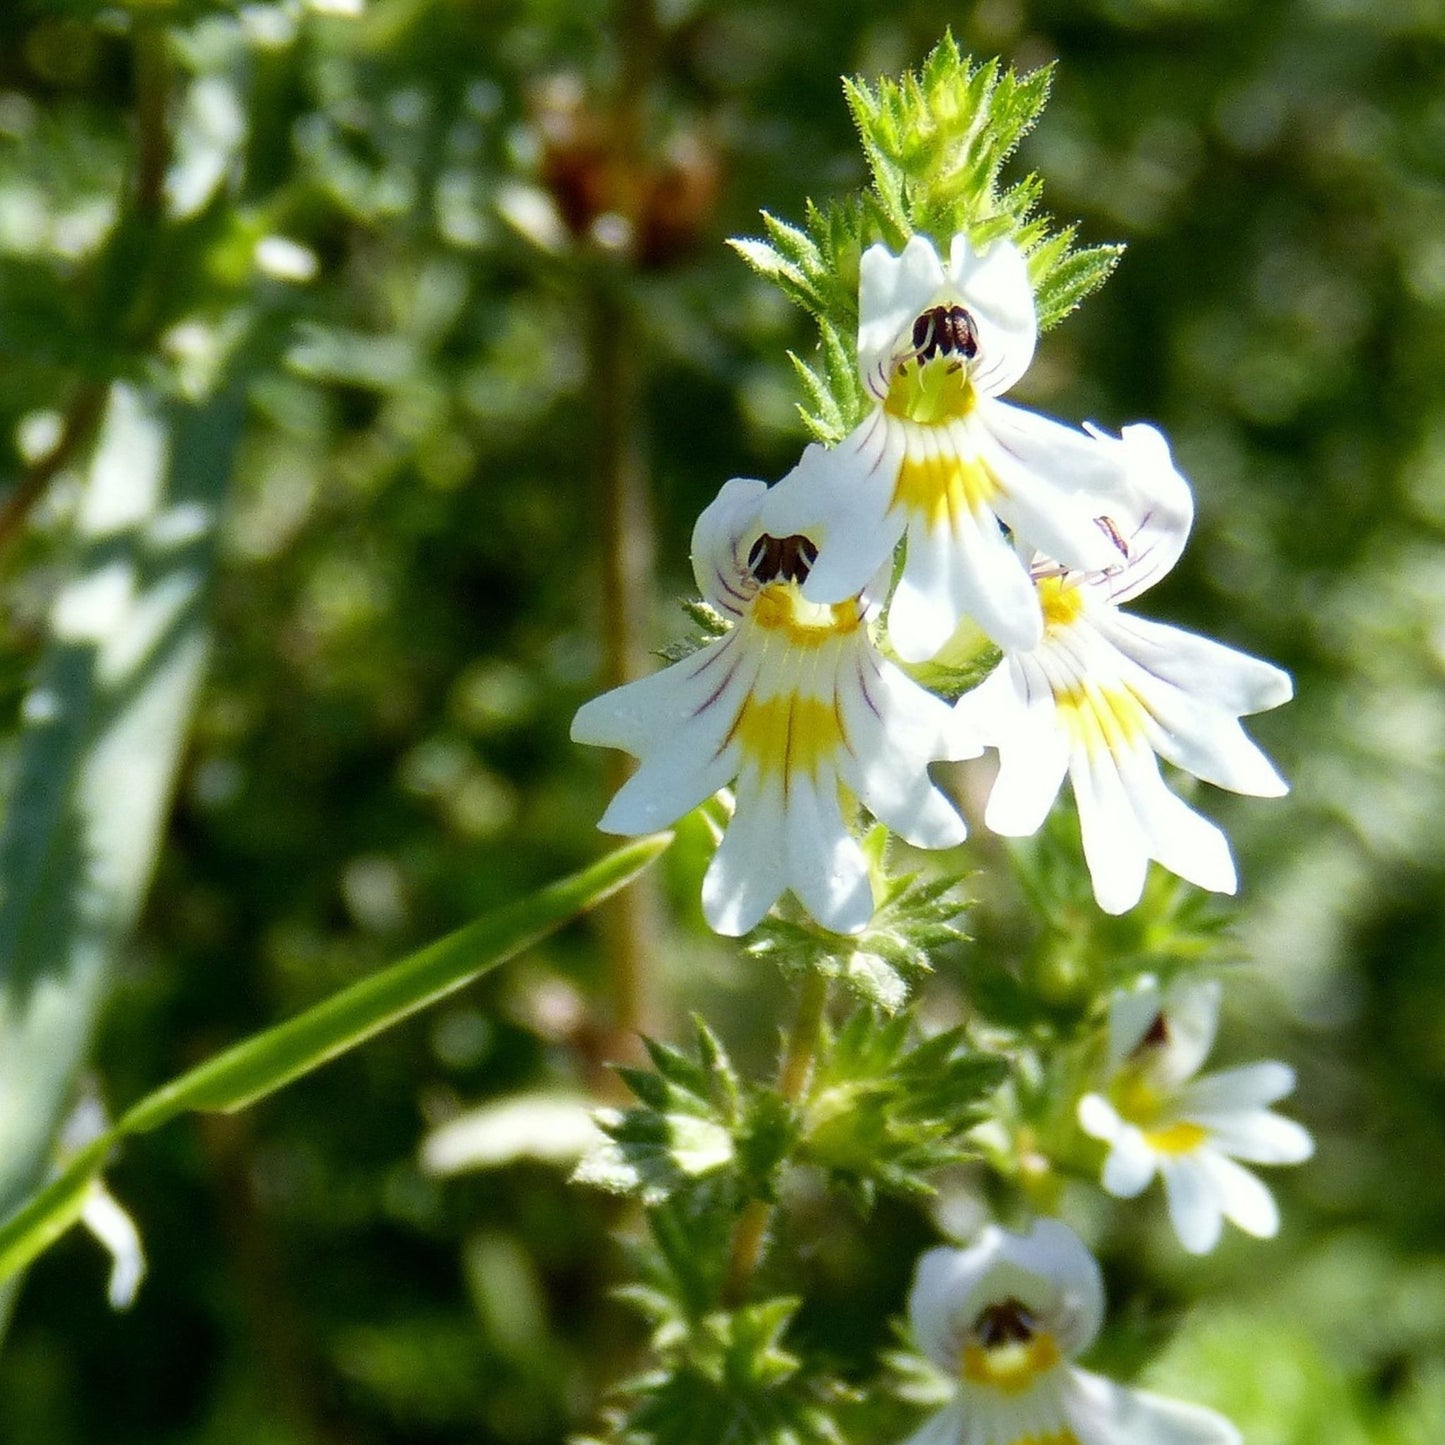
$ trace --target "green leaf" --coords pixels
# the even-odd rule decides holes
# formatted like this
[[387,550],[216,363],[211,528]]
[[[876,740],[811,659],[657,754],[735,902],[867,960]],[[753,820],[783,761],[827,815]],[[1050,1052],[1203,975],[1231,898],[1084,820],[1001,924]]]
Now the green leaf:
[[931,954],[967,938],[960,924],[966,904],[957,878],[927,879],[915,874],[888,876],[883,866],[882,852],[887,832],[879,827],[872,829],[865,845],[871,851],[877,906],[872,920],[862,932],[851,936],[831,933],[800,913],[789,919],[770,914],[750,938],[747,950],[755,956],[771,958],[790,974],[812,968],[849,986],[865,1003],[885,1013],[894,1013],[906,1003],[912,983],[932,970]]
[[14,782],[0,838],[0,1214],[9,1214],[39,1185],[120,950],[132,932],[151,874],[206,645],[206,605],[217,515],[244,411],[241,396],[230,391],[197,408],[167,402],[152,390],[117,385],[111,391],[74,529],[72,564],[53,605],[46,651],[25,705]]
[[115,1128],[70,1161],[60,1175],[0,1226],[0,1281],[25,1266],[75,1221],[89,1181],[99,1172],[111,1148],[127,1136],[155,1129],[186,1110],[233,1112],[256,1101],[486,973],[629,883],[671,843],[670,835],[656,835],[627,844],[586,869],[464,927],[293,1018],[231,1048],[148,1096],[125,1114]]
[[929,1173],[977,1153],[963,1136],[984,1117],[986,1101],[1008,1074],[1003,1059],[972,1047],[962,1029],[953,1029],[913,1043],[913,1020],[905,1014],[883,1022],[865,1011],[858,1011],[820,1052],[823,1061],[807,1099],[798,1156],[826,1169],[866,1205],[878,1187],[904,1195],[930,1193]]

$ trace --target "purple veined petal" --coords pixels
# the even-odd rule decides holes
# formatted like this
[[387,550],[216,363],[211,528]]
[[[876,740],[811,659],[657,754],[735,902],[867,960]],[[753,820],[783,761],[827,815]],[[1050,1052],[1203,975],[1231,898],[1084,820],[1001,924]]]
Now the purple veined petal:
[[703,913],[710,927],[723,936],[740,937],[756,926],[781,895],[786,885],[780,841],[783,837],[784,813],[781,789],[767,785],[751,767],[738,778],[735,813],[704,876],[702,891]]
[[977,689],[960,700],[958,707],[965,719],[976,724],[982,736],[999,750],[999,769],[985,808],[985,825],[998,836],[1031,837],[1042,824],[1055,801],[1069,766],[1069,744],[1059,725],[1054,701],[1045,679],[1027,657],[1006,661]]
[[1193,1080],[1181,1090],[1178,1097],[1179,1107],[1193,1117],[1204,1115],[1222,1116],[1264,1108],[1287,1096],[1295,1087],[1295,1073],[1289,1065],[1273,1060],[1254,1063],[1212,1073]]
[[600,831],[613,834],[638,835],[665,828],[713,796],[735,778],[740,760],[736,748],[730,747],[701,760],[691,747],[676,747],[664,753],[651,754],[617,792],[597,825]]
[[1244,1445],[1238,1431],[1225,1417],[1203,1407],[1123,1387],[1105,1378],[1074,1367],[1063,1389],[1063,1404],[1068,1424],[1079,1445]]
[[1303,1162],[1314,1154],[1314,1142],[1309,1131],[1295,1121],[1265,1109],[1248,1113],[1225,1116],[1202,1116],[1200,1122],[1210,1129],[1212,1145],[1221,1153],[1248,1163],[1266,1165],[1291,1165]]
[[692,564],[699,591],[710,604],[733,617],[741,617],[757,588],[745,565],[749,549],[762,529],[757,521],[767,486],[760,480],[736,478],[725,483],[712,503],[699,515],[692,536]]
[[[1117,506],[1124,475],[1117,460],[1094,436],[1002,401],[991,400],[976,409],[974,425],[988,437],[988,459],[1003,484],[1024,539],[1074,571],[1105,571],[1120,562],[1120,550],[1107,530],[1093,520]],[[1070,507],[1064,513],[1074,524],[1064,530],[1055,519],[1061,497],[1076,497],[1086,510]]]
[[874,905],[866,857],[844,823],[839,803],[836,779],[831,767],[823,766],[816,775],[800,769],[788,779],[784,810],[783,839],[771,842],[775,853],[781,840],[786,859],[786,881],[801,904],[818,923],[836,933],[851,934],[862,931],[873,917]]
[[886,394],[892,361],[900,345],[907,345],[915,319],[930,307],[946,285],[945,269],[929,239],[915,234],[897,257],[881,244],[870,246],[860,259],[858,361],[860,374],[865,386],[877,397]]
[[[687,658],[649,676],[617,687],[587,702],[575,714],[571,728],[571,740],[590,745],[617,748],[638,757],[673,740],[680,730],[691,728],[699,718],[705,724],[722,715],[719,706],[730,693],[740,672],[752,675],[739,632],[733,631]],[[730,716],[719,723],[724,732],[732,720]]]
[[1246,1233],[1257,1238],[1272,1238],[1277,1234],[1280,1222],[1278,1208],[1271,1192],[1255,1175],[1224,1155],[1212,1149],[1200,1150],[1197,1161],[1212,1179],[1225,1217]]
[[1189,696],[1200,697],[1234,717],[1251,715],[1278,707],[1294,696],[1290,674],[1267,662],[1186,630],[1117,612],[1099,623],[1111,642],[1139,667]]
[[1100,585],[1116,607],[1140,594],[1172,570],[1185,546],[1195,516],[1192,488],[1174,466],[1166,439],[1155,427],[1138,424],[1126,426],[1116,439],[1088,422],[1084,429],[1115,461],[1124,477],[1119,494],[1104,512],[1108,528],[1124,545],[1127,559],[1113,567]]
[[1222,1231],[1224,1202],[1216,1179],[1202,1165],[1197,1151],[1192,1155],[1164,1156],[1159,1159],[1159,1169],[1163,1175],[1170,1218],[1176,1234],[1186,1251],[1195,1254],[1209,1253],[1218,1242]]
[[971,383],[982,396],[991,397],[1007,392],[1023,375],[1032,361],[1037,338],[1037,322],[1033,291],[1024,257],[1013,244],[1000,238],[978,252],[961,232],[952,238],[947,278],[957,302],[970,313],[978,340],[978,354],[969,369]]
[[1078,807],[1083,848],[1097,902],[1103,911],[1117,916],[1134,907],[1142,896],[1149,856],[1147,842],[1111,755],[1095,755],[1080,743],[1071,752],[1069,774]]
[[1209,891],[1232,894],[1237,890],[1237,875],[1227,840],[1222,831],[1187,805],[1166,787],[1152,752],[1141,748],[1129,751],[1120,761],[1120,770],[1137,818],[1146,834],[1150,856],[1179,877]]
[[758,514],[761,528],[773,537],[807,535],[819,550],[802,591],[809,601],[825,604],[839,602],[859,594],[889,560],[905,523],[902,517],[889,514],[903,446],[896,431],[888,426],[882,412],[875,412],[833,449],[814,444],[806,448],[798,464],[769,493]]

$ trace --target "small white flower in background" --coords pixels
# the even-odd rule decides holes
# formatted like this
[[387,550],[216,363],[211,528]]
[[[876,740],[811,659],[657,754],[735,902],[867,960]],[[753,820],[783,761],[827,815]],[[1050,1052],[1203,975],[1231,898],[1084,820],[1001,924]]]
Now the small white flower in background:
[[1024,561],[1006,532],[1075,569],[1098,570],[1117,561],[1117,551],[1095,520],[1118,480],[1115,458],[1081,432],[998,400],[1028,368],[1038,336],[1032,289],[1021,252],[1002,239],[977,252],[962,234],[953,238],[946,268],[929,240],[915,235],[898,257],[877,244],[863,254],[860,270],[859,370],[875,407],[836,448],[810,447],[769,499],[762,522],[774,534],[809,533],[824,552],[804,587],[804,596],[824,604],[855,594],[907,536],[906,559],[888,616],[889,640],[901,659],[918,663],[934,656],[968,615],[1002,647],[1032,649],[1042,635],[1042,611]]
[[762,482],[734,479],[700,516],[693,537],[694,572],[704,597],[734,623],[727,635],[653,676],[622,686],[582,706],[572,725],[574,741],[624,749],[642,764],[616,795],[599,825],[604,831],[638,835],[666,826],[736,779],[735,812],[703,882],[703,908],[710,925],[722,934],[739,935],[753,928],[787,888],[819,923],[837,932],[858,932],[873,915],[868,862],[844,819],[839,787],[845,787],[891,830],[920,847],[948,847],[963,840],[966,825],[927,775],[929,762],[979,755],[951,710],[879,655],[868,633],[871,598],[863,591],[827,607],[808,602],[799,587],[820,555],[810,537],[767,535],[758,517],[767,490]]
[[1104,1188],[1120,1198],[1140,1195],[1158,1172],[1163,1178],[1172,1224],[1183,1246],[1192,1253],[1206,1253],[1217,1244],[1226,1218],[1254,1237],[1272,1237],[1278,1229],[1278,1210],[1268,1189],[1236,1160],[1257,1164],[1295,1164],[1311,1157],[1313,1139],[1303,1127],[1267,1108],[1293,1090],[1294,1072],[1284,1063],[1267,1061],[1195,1077],[1212,1046],[1218,1022],[1220,990],[1216,982],[1187,981],[1161,994],[1156,984],[1147,981],[1137,989],[1118,994],[1111,1003],[1109,1079],[1104,1093],[1087,1094],[1077,1109],[1083,1129],[1110,1146],[1101,1177]]
[[1119,1386],[1071,1363],[1097,1337],[1105,1306],[1099,1266],[1074,1232],[1058,1220],[1039,1219],[1026,1234],[1013,1234],[990,1224],[967,1249],[935,1248],[921,1257],[908,1303],[914,1338],[924,1353],[959,1383],[956,1397],[912,1437],[907,1445],[1240,1445],[1240,1435],[1228,1421],[1210,1410]]
[[1159,773],[1159,757],[1205,781],[1239,793],[1279,797],[1288,787],[1239,725],[1239,718],[1278,706],[1293,696],[1289,674],[1261,660],[1183,630],[1127,615],[1119,607],[1167,573],[1182,551],[1193,517],[1189,486],[1173,467],[1164,438],[1151,427],[1133,426],[1117,439],[1095,432],[1092,445],[1115,456],[1126,479],[1102,525],[1116,539],[1115,567],[1079,574],[1036,556],[1033,580],[1045,622],[1038,646],[1007,651],[1000,667],[957,704],[970,729],[999,751],[1000,769],[984,814],[988,828],[1005,836],[1030,836],[1040,827],[1067,772],[1078,807],[1084,852],[1098,903],[1108,913],[1124,913],[1140,900],[1150,859],[1203,888],[1232,894],[1238,882],[1225,834],[1171,793]]
[[[86,1187],[80,1218],[82,1224],[111,1255],[112,1267],[107,1289],[108,1302],[115,1311],[128,1309],[134,1301],[146,1271],[146,1263],[139,1233],[131,1217],[97,1176]],[[81,1098],[62,1127],[58,1150],[62,1161],[101,1137],[109,1127],[104,1108],[97,1097],[88,1093]]]

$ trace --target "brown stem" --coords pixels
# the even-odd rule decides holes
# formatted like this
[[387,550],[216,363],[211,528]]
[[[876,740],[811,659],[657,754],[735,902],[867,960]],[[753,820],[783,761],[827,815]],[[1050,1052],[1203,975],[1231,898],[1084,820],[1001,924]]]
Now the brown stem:
[[134,191],[136,208],[144,215],[157,217],[163,212],[165,175],[170,159],[170,135],[167,116],[171,73],[166,31],[160,24],[140,23],[136,29],[133,52],[137,138]]
[[[827,978],[815,970],[810,970],[800,992],[797,1014],[780,1067],[778,1089],[784,1099],[795,1105],[802,1099],[809,1085],[816,1059],[827,1007],[829,987]],[[736,1306],[745,1298],[763,1254],[774,1206],[763,1200],[753,1200],[744,1210],[735,1229],[723,1297],[725,1305]]]
[[0,507],[0,551],[4,550],[21,531],[31,511],[55,477],[86,444],[103,410],[107,388],[100,383],[90,382],[81,386],[74,396],[64,418],[59,436],[50,449],[32,463],[15,488]]

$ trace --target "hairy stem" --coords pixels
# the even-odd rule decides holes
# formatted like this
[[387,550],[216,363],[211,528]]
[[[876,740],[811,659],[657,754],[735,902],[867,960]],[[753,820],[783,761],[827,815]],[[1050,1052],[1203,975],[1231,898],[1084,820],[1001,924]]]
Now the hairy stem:
[[[808,1088],[816,1059],[828,1002],[829,984],[826,976],[810,969],[802,986],[794,1025],[789,1035],[780,1068],[778,1090],[789,1103],[799,1103]],[[734,1234],[724,1295],[724,1304],[735,1306],[745,1298],[763,1254],[774,1206],[763,1200],[753,1200],[742,1212]]]

